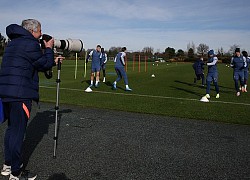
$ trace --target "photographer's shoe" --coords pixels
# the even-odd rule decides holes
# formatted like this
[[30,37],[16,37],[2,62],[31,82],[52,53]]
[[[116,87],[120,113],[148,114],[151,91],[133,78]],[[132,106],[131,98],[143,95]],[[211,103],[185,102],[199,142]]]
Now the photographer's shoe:
[[31,173],[28,171],[23,171],[19,176],[15,176],[11,174],[10,175],[9,180],[35,180],[37,176],[36,174],[32,173]]
[[[4,163],[2,170],[1,171],[1,175],[6,176],[10,175],[11,173],[11,166],[5,165]],[[21,164],[20,169],[24,168],[23,167],[23,164]]]
[[11,166],[8,166],[4,164],[2,170],[1,171],[1,175],[6,176],[10,175],[11,173]]

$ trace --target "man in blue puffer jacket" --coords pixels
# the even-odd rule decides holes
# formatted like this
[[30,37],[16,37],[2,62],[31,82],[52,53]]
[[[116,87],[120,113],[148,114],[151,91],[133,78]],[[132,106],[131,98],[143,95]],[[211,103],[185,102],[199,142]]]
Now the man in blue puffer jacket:
[[39,102],[39,82],[38,71],[46,71],[52,68],[52,67],[58,59],[54,60],[54,54],[52,49],[54,44],[54,39],[49,40],[48,42],[44,41],[45,47],[44,51],[41,50],[39,39],[42,35],[41,30],[41,24],[36,20],[32,19],[22,20],[22,25],[12,24],[6,28],[6,33],[10,40],[5,50],[2,61],[0,73],[0,98],[2,98],[5,118],[8,119],[8,126],[5,134],[4,147],[5,160],[1,174],[5,176],[10,175],[10,179],[27,179],[32,180],[36,178],[36,175],[31,173],[23,173],[22,170],[21,150],[28,120],[29,118],[32,104],[32,100]]

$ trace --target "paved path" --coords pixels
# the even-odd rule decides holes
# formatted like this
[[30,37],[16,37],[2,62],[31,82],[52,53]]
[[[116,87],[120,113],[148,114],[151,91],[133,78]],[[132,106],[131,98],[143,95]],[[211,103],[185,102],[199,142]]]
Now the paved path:
[[[42,103],[40,109],[34,106],[31,120],[27,132],[25,143],[24,159],[27,163],[27,169],[38,173],[38,180],[143,180],[148,179],[156,180],[179,179],[250,179],[250,126],[226,124],[168,117],[152,115],[123,112],[91,108],[83,108],[72,106],[60,105],[60,109],[59,113],[60,121],[58,139],[58,148],[56,152],[57,157],[53,160],[54,132],[54,127],[55,117],[54,104],[50,104]],[[6,123],[0,126],[0,132],[1,136],[0,143],[3,144],[4,131]],[[1,162],[3,162],[3,156],[1,156]],[[1,176],[0,179],[8,179]],[[2,147],[0,153],[3,154]]]

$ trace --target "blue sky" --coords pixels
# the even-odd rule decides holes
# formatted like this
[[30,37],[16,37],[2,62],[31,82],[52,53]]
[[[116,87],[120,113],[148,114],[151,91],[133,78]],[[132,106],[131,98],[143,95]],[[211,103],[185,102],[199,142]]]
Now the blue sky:
[[230,47],[235,44],[239,45],[242,50],[250,50],[250,0],[211,0],[207,1],[193,0],[177,0],[173,1],[163,0],[42,0],[38,1],[34,0],[2,0],[0,3],[0,31],[5,37],[5,27],[13,23],[20,24],[23,19],[32,18],[39,20],[42,24],[42,32],[52,35],[57,39],[65,39],[69,38],[80,39],[84,42],[86,49],[95,48],[96,44],[101,44],[106,50],[113,46],[127,46],[127,49],[134,51],[140,51],[145,47],[153,47],[155,52],[158,51],[163,52],[168,46],[177,49],[187,50],[187,44],[192,42],[197,46],[201,43],[207,44],[210,48],[216,50],[222,47],[224,51],[228,51]]

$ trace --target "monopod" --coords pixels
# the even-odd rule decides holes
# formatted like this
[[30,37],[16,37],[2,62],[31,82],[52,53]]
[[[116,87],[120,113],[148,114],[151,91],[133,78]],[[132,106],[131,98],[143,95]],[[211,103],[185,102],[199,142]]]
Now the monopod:
[[54,149],[53,158],[56,158],[57,143],[58,137],[58,123],[59,119],[58,118],[59,102],[59,96],[60,80],[61,82],[60,77],[61,65],[60,58],[58,59],[57,70],[58,70],[56,82],[57,83],[56,94],[56,102],[55,109],[56,113],[55,118],[55,127],[54,142]]

